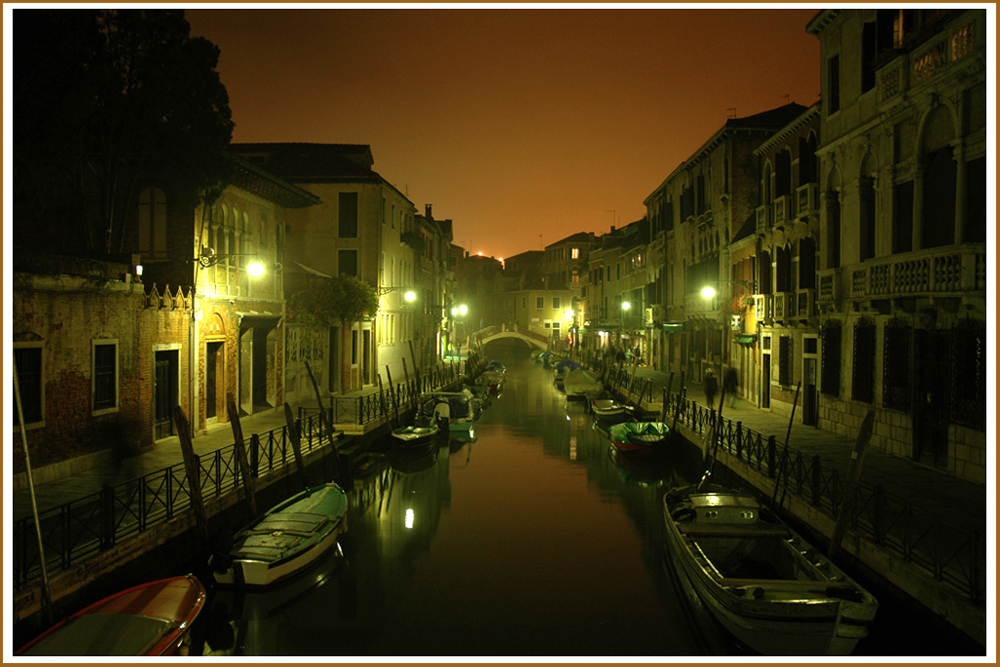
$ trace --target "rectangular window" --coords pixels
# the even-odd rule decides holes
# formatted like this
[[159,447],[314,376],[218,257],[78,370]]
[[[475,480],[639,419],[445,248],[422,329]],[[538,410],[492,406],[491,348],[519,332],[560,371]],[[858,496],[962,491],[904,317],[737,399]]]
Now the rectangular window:
[[357,250],[349,249],[347,250],[338,250],[338,271],[339,275],[345,275],[358,277],[357,254]]
[[904,253],[912,251],[913,227],[913,209],[914,187],[913,180],[895,185],[893,216],[893,253]]
[[544,309],[544,297],[537,297],[536,300],[536,309],[540,309],[538,310]]
[[555,330],[559,330],[561,327],[561,322],[557,321],[552,321],[552,329]]
[[877,24],[874,22],[865,22],[862,27],[861,82],[861,92],[864,93],[874,88],[876,79],[877,31]]
[[560,305],[560,298],[558,297],[553,297],[552,300],[552,308],[555,309],[559,309]]
[[[20,391],[25,426],[26,425],[42,422],[44,417],[42,347],[37,345],[14,348],[14,361],[17,371],[18,386]],[[14,425],[19,424],[17,406],[15,402],[13,413]],[[12,386],[10,395],[13,402],[17,399]]]
[[852,378],[852,400],[868,403],[872,403],[874,399],[874,378],[876,325],[868,320],[861,320],[855,325],[854,334],[854,348]]
[[339,206],[338,210],[339,226],[339,236],[342,238],[356,238],[358,235],[358,193],[354,192],[343,192],[339,194]]
[[840,85],[839,54],[828,59],[828,76],[827,85],[828,107],[827,111],[828,115],[832,114],[840,110]]
[[886,408],[910,413],[911,402],[910,389],[911,385],[910,374],[910,348],[911,330],[906,324],[894,319],[884,327],[883,366],[883,406]]
[[951,343],[951,357],[953,369],[951,419],[956,424],[985,431],[987,423],[987,343],[986,328],[980,323],[966,321],[955,328]]
[[789,336],[779,336],[779,383],[784,386],[790,386],[793,382],[793,361],[792,357],[793,353],[793,339]]
[[574,259],[579,259],[580,255],[579,250],[579,248],[572,248],[571,251],[571,258]]
[[352,367],[357,367],[358,363],[359,331],[355,329],[351,333],[351,361]]
[[527,308],[526,303],[526,297],[522,297],[522,309],[526,309]]
[[92,395],[92,411],[97,412],[115,410],[118,406],[118,346],[117,341],[94,341],[93,346]]
[[841,362],[841,326],[834,322],[830,322],[822,330],[821,383],[821,392],[826,395],[839,397]]

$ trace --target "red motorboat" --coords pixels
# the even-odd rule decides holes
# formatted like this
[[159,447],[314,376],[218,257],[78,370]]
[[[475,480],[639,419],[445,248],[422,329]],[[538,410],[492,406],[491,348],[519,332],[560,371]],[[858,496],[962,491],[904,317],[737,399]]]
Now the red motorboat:
[[118,593],[89,606],[56,625],[17,651],[16,655],[45,656],[141,656],[186,655],[189,647],[188,637],[191,625],[205,604],[206,592],[201,582],[192,574],[143,584]]

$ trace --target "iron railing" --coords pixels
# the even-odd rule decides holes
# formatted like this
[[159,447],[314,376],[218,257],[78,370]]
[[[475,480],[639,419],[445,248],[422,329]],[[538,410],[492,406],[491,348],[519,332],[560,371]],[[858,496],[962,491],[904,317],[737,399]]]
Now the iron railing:
[[[977,604],[986,600],[986,547],[984,531],[963,529],[906,499],[890,493],[881,484],[857,483],[852,498],[846,498],[847,474],[843,469],[822,460],[819,455],[809,455],[790,447],[779,446],[774,436],[765,436],[727,418],[718,416],[716,411],[672,391],[667,399],[666,413],[672,418],[676,411],[678,422],[701,436],[711,424],[717,425],[718,447],[776,482],[778,498],[793,494],[831,517],[837,517],[843,506],[848,524],[858,535],[893,555],[920,568],[937,580],[949,584]],[[609,371],[610,386],[628,387],[627,370]],[[640,379],[635,384],[634,393],[620,392],[633,397],[642,396],[648,389],[648,384]]]
[[[191,510],[190,483],[183,462],[116,485],[107,485],[100,491],[38,513],[47,572],[63,570],[137,536],[157,525],[165,523]],[[348,398],[336,397],[325,411],[331,425],[344,422],[363,424],[392,417],[414,407],[422,392],[454,384],[461,376],[460,371],[472,374],[481,371],[484,363],[478,353],[472,353],[462,369],[447,366],[379,393]],[[242,487],[235,443],[198,457],[199,484],[203,499],[219,498]],[[295,462],[286,425],[261,434],[252,434],[246,447],[251,477],[268,477]],[[41,577],[41,563],[33,516],[15,520],[13,528],[13,583],[16,590]],[[308,453],[329,442],[319,409],[300,408],[296,426],[300,434],[301,452]],[[340,420],[346,409],[349,405],[354,420]]]

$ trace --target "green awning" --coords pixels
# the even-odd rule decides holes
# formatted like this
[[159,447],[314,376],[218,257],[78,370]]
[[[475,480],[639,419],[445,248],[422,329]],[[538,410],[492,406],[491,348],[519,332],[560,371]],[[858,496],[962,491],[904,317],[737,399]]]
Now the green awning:
[[744,345],[753,345],[757,338],[757,334],[734,334],[734,341],[739,344]]
[[662,324],[663,331],[668,332],[679,332],[684,330],[684,322],[668,322]]

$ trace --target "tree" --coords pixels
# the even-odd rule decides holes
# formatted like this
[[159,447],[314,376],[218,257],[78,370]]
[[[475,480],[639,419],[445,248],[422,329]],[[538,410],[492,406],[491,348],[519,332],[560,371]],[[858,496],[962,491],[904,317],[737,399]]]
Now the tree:
[[228,151],[233,127],[227,92],[216,71],[220,49],[204,38],[192,38],[182,10],[138,9],[19,9],[14,11],[14,164],[15,242],[52,244],[62,239],[71,248],[94,254],[121,253],[126,247],[140,188],[169,181],[172,192],[181,200],[214,199],[224,186],[232,169]]
[[379,297],[377,291],[367,283],[351,276],[342,276],[335,278],[325,278],[317,279],[307,288],[292,295],[288,300],[289,322],[314,327],[327,328],[372,317],[379,309]]

